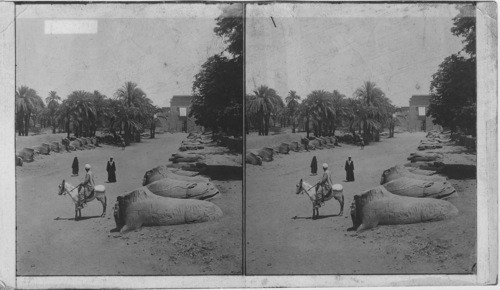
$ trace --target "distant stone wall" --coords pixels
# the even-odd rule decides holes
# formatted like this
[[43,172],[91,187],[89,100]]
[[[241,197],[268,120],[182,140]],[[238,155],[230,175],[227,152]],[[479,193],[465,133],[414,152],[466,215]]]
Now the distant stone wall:
[[425,107],[425,115],[428,111],[430,103],[431,95],[415,95],[410,98],[409,104],[408,121],[408,131],[413,132],[427,132],[435,130],[442,130],[441,126],[433,124],[433,118],[429,116],[419,116],[419,107]]
[[[195,132],[199,132],[203,131],[203,127],[195,125],[195,119],[189,116],[191,104],[192,96],[186,95],[181,96],[173,96],[170,103],[170,110],[167,115],[167,120],[165,124],[164,130],[172,133],[179,132],[188,132],[186,133]],[[181,108],[185,108],[186,112],[186,116],[181,116]]]

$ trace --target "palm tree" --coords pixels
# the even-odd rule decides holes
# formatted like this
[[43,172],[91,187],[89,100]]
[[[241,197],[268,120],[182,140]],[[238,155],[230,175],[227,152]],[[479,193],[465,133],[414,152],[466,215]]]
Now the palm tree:
[[108,107],[107,97],[99,92],[98,90],[94,90],[94,91],[90,96],[92,100],[93,105],[95,109],[95,117],[90,125],[90,135],[95,136],[98,127],[104,127],[105,119],[108,114],[112,114]]
[[44,108],[44,104],[41,98],[38,96],[36,91],[26,86],[21,86],[16,90],[15,97],[15,108],[18,131],[19,136],[28,136],[29,125],[32,115]]
[[126,144],[129,145],[132,138],[132,132],[138,132],[142,130],[142,127],[140,123],[140,120],[146,112],[145,111],[144,101],[147,99],[148,100],[144,92],[134,83],[129,81],[125,83],[123,87],[117,90],[115,94],[116,99],[120,100],[124,103],[125,107],[123,111],[123,114],[119,115],[119,118],[124,127],[125,139]]
[[377,109],[377,113],[375,117],[380,124],[380,129],[374,131],[375,136],[375,141],[379,141],[379,132],[383,131],[385,126],[391,128],[391,120],[390,120],[395,112],[395,107],[391,104],[391,100],[384,95],[375,96],[374,105]]
[[59,106],[60,106],[59,102],[60,98],[55,91],[50,91],[48,96],[45,100],[47,104],[47,106],[46,117],[52,127],[52,134],[56,133],[57,123],[57,113],[56,115]]
[[125,83],[123,87],[117,90],[115,94],[115,97],[124,101],[127,107],[133,107],[137,105],[140,101],[141,97],[145,96],[145,93],[134,83],[129,81]]
[[75,130],[75,134],[77,137],[84,136],[89,136],[91,124],[95,122],[96,118],[96,109],[93,102],[92,98],[92,94],[88,92],[80,90],[72,92],[68,97],[68,104],[67,108],[71,117]]
[[156,127],[160,124],[160,119],[168,120],[165,114],[163,109],[156,106],[152,105],[150,109],[150,113],[149,113],[151,117],[149,122],[150,128],[150,139],[154,139],[155,137],[155,133]]
[[305,99],[300,103],[298,111],[299,121],[300,122],[304,124],[304,129],[306,132],[306,137],[309,138],[310,130],[311,109],[310,99]]
[[71,118],[70,105],[68,99],[64,99],[58,108],[56,112],[56,118],[58,121],[58,125],[64,127],[64,130],[67,134],[67,138],[71,137],[70,136],[71,128],[70,123],[71,125]]
[[[256,128],[258,127],[260,131],[260,125],[262,120],[259,115],[255,112],[251,112],[256,108],[252,106],[256,104],[250,104],[255,101],[256,96],[247,94],[245,97],[246,108],[245,119],[245,133],[249,135],[250,128]],[[259,130],[259,134],[260,136],[260,132]]]
[[280,96],[278,96],[275,90],[266,86],[262,85],[254,91],[254,95],[248,100],[247,105],[247,113],[252,115],[256,115],[259,123],[258,125],[259,129],[259,135],[268,135],[269,131],[269,123],[271,116],[276,116],[276,114],[284,105],[282,100]]
[[334,120],[336,114],[332,99],[331,94],[325,91],[321,90],[315,90],[308,95],[307,98],[310,116],[313,122],[313,127],[315,136],[322,136],[328,134],[328,125],[329,121]]
[[358,88],[354,93],[354,97],[360,101],[360,106],[357,113],[358,117],[362,120],[363,124],[363,130],[364,140],[369,141],[373,140],[373,136],[375,133],[378,137],[378,132],[381,127],[380,119],[381,115],[379,109],[380,102],[385,99],[385,94],[380,88],[376,87],[376,83],[369,81],[365,81],[362,87]]
[[338,126],[343,124],[343,121],[349,117],[349,110],[347,101],[346,96],[342,94],[335,89],[331,95],[331,104],[335,111],[335,115],[331,115],[331,126],[329,134],[335,137],[335,132]]
[[295,93],[297,92],[292,90],[285,99],[287,106],[288,119],[291,121],[292,129],[292,133],[295,133],[295,130],[297,125],[296,120],[297,122],[297,114],[299,107],[299,102],[298,102],[301,98],[300,96]]
[[394,136],[395,127],[399,125],[402,125],[404,121],[407,121],[406,117],[403,113],[403,108],[393,106],[393,113],[388,120],[389,130],[389,138],[393,138]]

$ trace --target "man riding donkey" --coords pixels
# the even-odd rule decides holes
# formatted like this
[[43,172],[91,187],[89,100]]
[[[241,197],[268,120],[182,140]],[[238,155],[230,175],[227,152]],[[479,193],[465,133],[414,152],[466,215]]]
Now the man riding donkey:
[[[93,194],[95,185],[93,173],[90,170],[91,166],[87,163],[85,166],[86,173],[83,182],[81,182],[78,186],[78,193],[79,191],[78,199],[79,197],[78,204],[79,202],[78,208],[83,208],[83,206],[86,200],[87,199]],[[82,189],[83,187],[83,191],[82,193]]]
[[[329,194],[331,194],[332,188],[332,183],[330,171],[328,169],[328,165],[329,164],[325,163],[322,166],[324,171],[320,181],[317,183],[316,187],[316,191],[318,195],[319,199],[316,201],[318,206],[319,205],[324,205],[324,198]],[[320,191],[319,189],[321,186],[322,190]]]

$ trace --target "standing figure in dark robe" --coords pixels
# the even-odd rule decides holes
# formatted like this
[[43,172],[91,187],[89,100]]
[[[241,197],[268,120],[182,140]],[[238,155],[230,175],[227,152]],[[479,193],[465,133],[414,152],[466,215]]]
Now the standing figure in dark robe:
[[79,170],[79,163],[77,157],[74,157],[74,159],[72,165],[72,172],[73,176],[78,176]]
[[311,174],[312,176],[317,175],[317,160],[315,155],[313,158],[310,167],[311,165]]
[[113,183],[116,182],[116,176],[115,171],[116,173],[116,166],[112,156],[110,159],[107,163],[107,167],[106,168],[108,175],[108,181],[109,183]]
[[355,181],[354,174],[354,166],[353,161],[352,161],[350,156],[349,155],[348,159],[345,164],[346,178],[346,182]]

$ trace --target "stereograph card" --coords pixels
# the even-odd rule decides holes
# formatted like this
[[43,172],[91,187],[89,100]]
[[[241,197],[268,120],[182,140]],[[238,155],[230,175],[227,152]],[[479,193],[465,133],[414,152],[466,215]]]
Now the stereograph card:
[[498,284],[498,83],[497,6],[495,2],[254,2],[250,1],[210,2],[57,2],[8,0],[0,2],[0,80],[2,129],[7,142],[1,142],[1,180],[4,188],[0,208],[0,289],[85,288],[302,288],[325,287],[489,286]]

